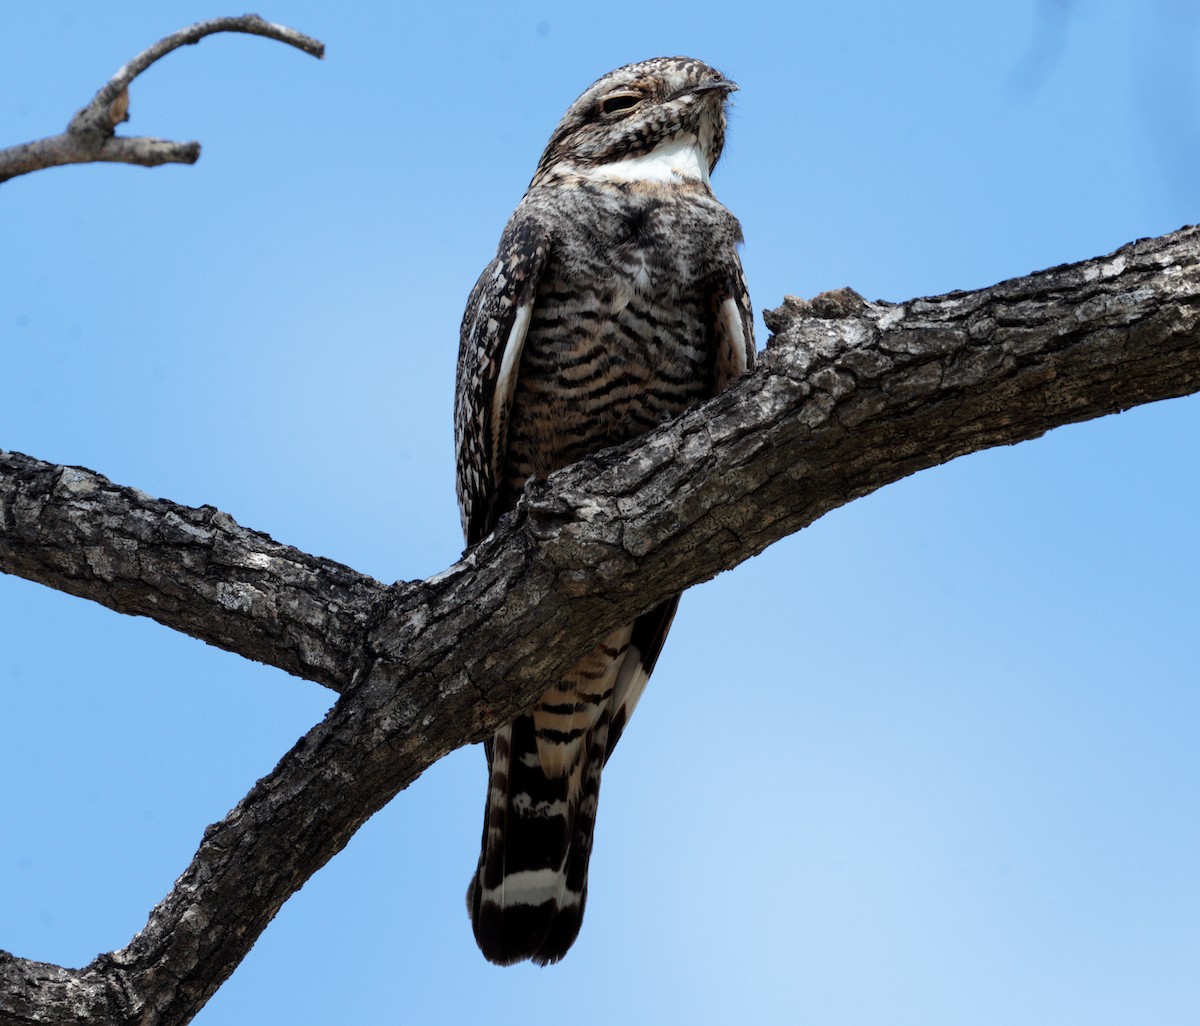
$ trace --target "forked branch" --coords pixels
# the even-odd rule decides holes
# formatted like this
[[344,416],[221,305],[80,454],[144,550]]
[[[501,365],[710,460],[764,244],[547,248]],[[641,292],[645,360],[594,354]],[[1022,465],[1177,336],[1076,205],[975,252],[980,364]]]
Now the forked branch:
[[65,132],[58,135],[0,150],[0,182],[34,171],[61,165],[94,162],[118,162],[152,167],[166,163],[195,163],[200,153],[199,142],[177,142],[147,137],[123,137],[115,135],[117,125],[128,119],[129,87],[135,78],[162,57],[181,46],[195,44],[208,35],[224,32],[235,32],[264,36],[290,45],[319,58],[325,53],[323,44],[288,27],[267,22],[256,14],[219,18],[200,22],[166,37],[144,50],[121,68],[71,120]]
[[1015,279],[987,289],[892,304],[867,303],[847,289],[766,313],[773,335],[755,370],[718,397],[638,441],[567,468],[531,489],[495,533],[450,570],[430,580],[385,587],[363,575],[275,543],[210,509],[190,509],[119,487],[94,473],[6,453],[0,464],[0,568],[162,623],[341,690],[337,704],[223,820],[207,829],[191,865],[128,946],[75,971],[0,954],[0,1024],[185,1023],[241,960],[286,899],[335,854],[373,813],[441,756],[510,718],[602,635],[674,592],[726,570],[834,508],[909,474],[973,451],[1035,437],[1053,427],[1200,390],[1200,230],[1192,228],[1125,247],[1112,255]]

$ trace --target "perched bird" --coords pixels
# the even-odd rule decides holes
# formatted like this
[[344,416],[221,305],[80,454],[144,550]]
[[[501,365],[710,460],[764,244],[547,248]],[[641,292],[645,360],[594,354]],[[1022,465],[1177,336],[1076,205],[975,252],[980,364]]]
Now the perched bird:
[[[754,355],[752,315],[737,249],[743,237],[738,221],[712,194],[709,178],[725,143],[725,102],[737,85],[697,59],[668,56],[622,67],[598,79],[570,106],[549,140],[527,192],[504,230],[497,253],[469,296],[461,327],[455,410],[458,499],[467,546],[478,543],[516,503],[526,482],[643,433],[721,390],[751,365]],[[486,744],[489,778],[480,860],[466,897],[475,937],[485,957],[501,965],[528,959],[543,965],[561,960],[577,936],[582,919],[601,772],[644,688],[678,604],[678,594],[614,631],[549,687],[535,708],[500,729]]]

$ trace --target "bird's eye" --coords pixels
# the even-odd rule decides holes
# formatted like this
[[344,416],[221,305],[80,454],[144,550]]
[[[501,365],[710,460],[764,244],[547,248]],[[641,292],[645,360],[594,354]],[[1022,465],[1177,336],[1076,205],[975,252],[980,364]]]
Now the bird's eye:
[[617,94],[609,97],[603,101],[601,108],[605,114],[611,114],[634,107],[641,101],[641,97],[636,94],[627,93],[625,94]]

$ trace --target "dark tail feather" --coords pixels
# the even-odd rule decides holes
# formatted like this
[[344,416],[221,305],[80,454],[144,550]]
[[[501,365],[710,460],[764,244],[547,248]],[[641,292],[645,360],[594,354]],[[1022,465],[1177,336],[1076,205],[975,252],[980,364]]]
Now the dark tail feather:
[[580,932],[587,896],[587,874],[593,843],[601,776],[607,753],[609,719],[606,711],[589,736],[580,782],[580,791],[575,812],[571,843],[567,854],[564,894],[551,927],[533,960],[541,966],[562,960]]
[[607,716],[590,733],[581,773],[549,779],[541,770],[531,716],[522,716],[496,734],[491,747],[489,789],[479,865],[466,895],[476,941],[487,960],[505,965],[527,959],[543,965],[560,960],[576,938],[582,919],[600,776],[606,746]]

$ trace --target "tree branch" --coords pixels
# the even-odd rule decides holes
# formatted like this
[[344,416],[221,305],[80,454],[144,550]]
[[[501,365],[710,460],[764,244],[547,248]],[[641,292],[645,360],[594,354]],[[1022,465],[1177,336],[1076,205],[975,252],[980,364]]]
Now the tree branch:
[[194,163],[200,155],[200,143],[194,142],[182,143],[144,137],[117,137],[114,133],[117,125],[128,119],[129,86],[135,78],[162,57],[181,46],[195,44],[208,35],[221,32],[236,32],[264,36],[290,45],[319,58],[325,54],[323,44],[288,27],[267,22],[257,15],[210,19],[176,32],[147,48],[122,67],[71,120],[65,133],[0,150],[0,183],[23,174],[55,166],[92,162],[116,162],[155,167],[165,163]]
[[725,393],[637,442],[581,462],[529,488],[516,511],[462,561],[434,579],[383,589],[377,582],[242,529],[211,509],[189,510],[112,486],[98,475],[12,456],[0,464],[0,568],[167,624],[343,690],[337,704],[221,822],[209,828],[191,865],[128,946],[77,971],[0,957],[0,1023],[187,1022],[235,967],[284,901],[341,848],[364,821],[438,758],[511,717],[603,634],[682,587],[710,578],[857,496],[958,455],[1038,436],[1053,427],[1200,390],[1200,229],[1192,228],[1125,247],[1111,256],[1052,269],[985,289],[893,304],[867,303],[848,289],[786,304],[765,316],[774,333],[757,368]]
[[118,486],[90,470],[48,464],[17,453],[0,452],[0,569],[100,603],[119,612],[144,616],[218,646],[341,691],[353,674],[366,633],[388,591],[387,587],[342,565],[303,553],[243,527],[213,507],[191,508],[151,497],[136,489]]

